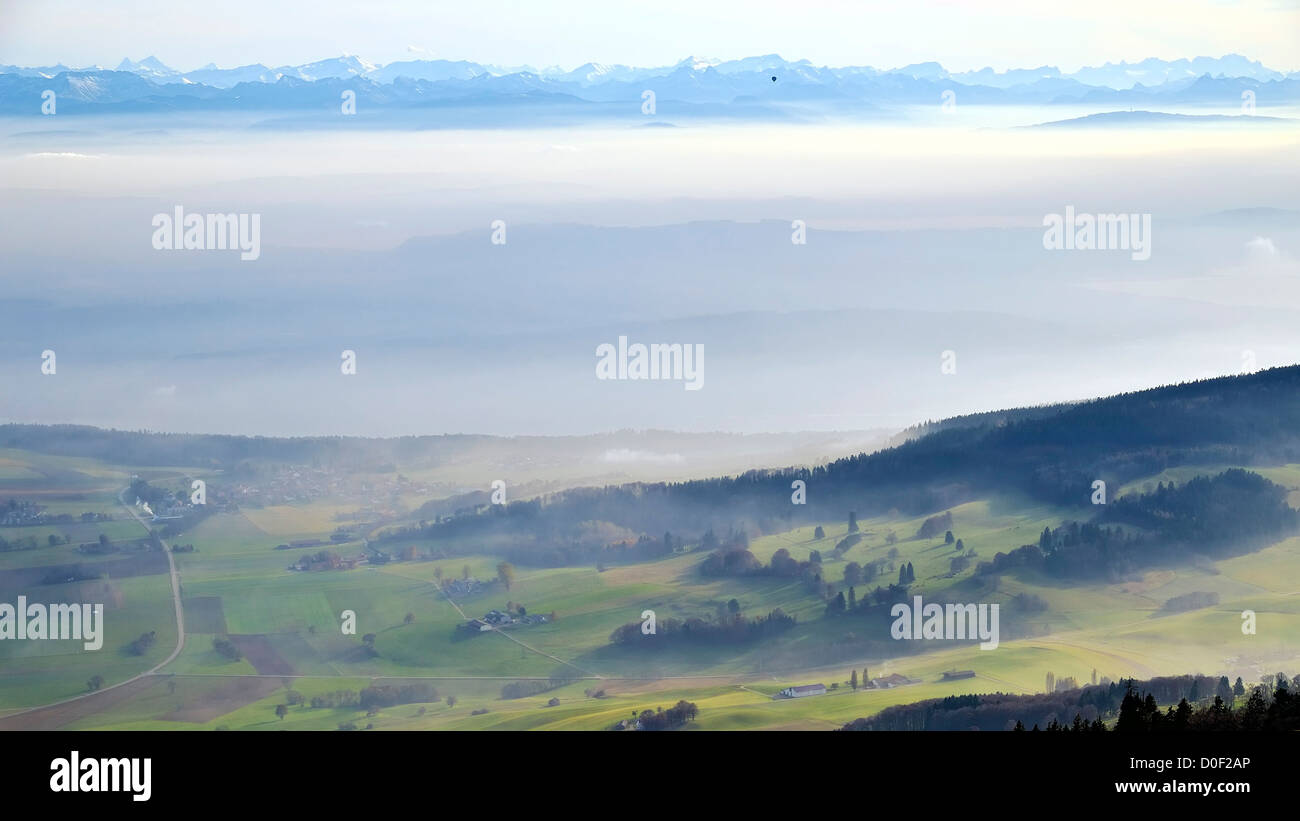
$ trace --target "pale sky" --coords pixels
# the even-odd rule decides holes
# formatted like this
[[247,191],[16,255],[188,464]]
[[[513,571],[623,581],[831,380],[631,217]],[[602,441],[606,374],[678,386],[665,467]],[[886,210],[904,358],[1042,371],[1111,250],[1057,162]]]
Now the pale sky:
[[0,0],[0,64],[116,65],[122,59],[154,55],[175,69],[190,70],[213,61],[223,68],[258,62],[273,66],[304,63],[349,52],[376,63],[419,58],[467,59],[490,64],[574,67],[588,61],[646,66],[669,64],[689,55],[725,59],[777,52],[787,59],[806,58],[819,65],[870,65],[886,68],[935,59],[951,70],[1056,66],[1067,72],[1108,61],[1242,54],[1283,72],[1300,69],[1300,0],[1092,0],[1082,3],[1045,3],[1040,0],[910,0],[906,3],[841,0],[548,0],[539,3],[516,0],[376,0],[344,3],[327,0],[229,0],[201,3],[166,0]]

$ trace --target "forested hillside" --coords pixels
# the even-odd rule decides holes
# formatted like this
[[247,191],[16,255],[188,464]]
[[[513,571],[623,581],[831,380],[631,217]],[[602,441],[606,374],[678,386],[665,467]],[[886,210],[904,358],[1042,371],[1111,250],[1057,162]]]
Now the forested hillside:
[[[1186,464],[1273,465],[1300,460],[1300,365],[1251,374],[1170,386],[1018,414],[1000,414],[937,426],[935,432],[882,451],[845,457],[822,467],[750,472],[739,476],[677,483],[636,484],[571,490],[540,499],[480,508],[477,512],[390,533],[391,537],[464,538],[497,536],[515,540],[518,559],[532,550],[547,552],[549,563],[563,563],[593,554],[601,544],[579,532],[584,523],[601,522],[639,534],[701,534],[749,526],[765,532],[800,524],[897,510],[912,515],[939,510],[998,491],[1014,491],[1043,502],[1071,506],[1088,504],[1097,479],[1116,489],[1124,481]],[[1258,506],[1272,510],[1269,521],[1288,515],[1277,507],[1277,487],[1232,476],[1209,488],[1241,500],[1262,493]],[[1155,509],[1141,510],[1133,500],[1111,509],[1112,520],[1149,525]],[[792,482],[806,483],[806,504],[792,504]],[[1192,534],[1184,529],[1160,534],[1168,541],[1184,540]],[[1207,489],[1197,485],[1185,493],[1187,506],[1196,503],[1192,496]]]

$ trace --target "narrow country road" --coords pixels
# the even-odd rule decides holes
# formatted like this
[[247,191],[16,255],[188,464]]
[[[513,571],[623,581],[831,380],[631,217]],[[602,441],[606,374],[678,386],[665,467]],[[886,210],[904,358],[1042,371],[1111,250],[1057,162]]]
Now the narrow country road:
[[[185,638],[183,607],[180,592],[180,580],[174,555],[169,545],[160,538],[159,543],[166,556],[169,566],[169,571],[177,629],[177,644],[169,656],[153,668],[126,681],[131,681],[156,672],[177,658],[184,648]],[[149,526],[132,505],[128,505],[123,498],[126,490],[119,494],[119,501],[147,533],[151,532]]]
[[[173,553],[168,545],[160,539],[159,542],[168,560],[177,631],[177,644],[168,657],[150,669],[110,686],[46,704],[32,707],[6,714],[0,718],[0,728],[5,720],[37,711],[93,697],[123,687],[141,679],[154,674],[177,658],[184,648],[185,636],[182,604],[179,587],[179,577]],[[151,532],[145,520],[136,512],[135,508],[124,500],[125,489],[118,495],[118,501],[144,529],[147,533]]]

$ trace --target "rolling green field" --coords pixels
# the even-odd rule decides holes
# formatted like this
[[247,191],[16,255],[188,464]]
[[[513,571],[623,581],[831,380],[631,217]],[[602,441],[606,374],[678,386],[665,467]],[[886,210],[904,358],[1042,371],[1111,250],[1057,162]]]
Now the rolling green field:
[[[1119,584],[1066,585],[1025,572],[1001,575],[993,584],[974,578],[974,564],[1037,539],[1042,528],[1091,513],[996,495],[952,508],[953,534],[977,554],[968,569],[951,573],[952,546],[914,536],[926,516],[861,518],[862,540],[836,558],[831,550],[848,533],[847,521],[824,522],[825,536],[816,540],[812,526],[758,536],[749,548],[764,563],[782,547],[798,560],[820,551],[826,578],[838,587],[847,563],[882,562],[881,576],[858,587],[859,595],[896,579],[898,566],[910,561],[916,573],[915,596],[1000,603],[1003,612],[1002,645],[988,652],[969,642],[891,642],[887,624],[854,616],[824,617],[824,598],[800,581],[773,577],[705,578],[697,569],[705,554],[693,549],[656,561],[608,567],[518,568],[512,584],[452,600],[438,588],[437,577],[493,579],[499,557],[486,555],[360,565],[350,570],[291,571],[289,564],[322,548],[273,549],[292,540],[327,537],[356,503],[339,498],[213,514],[177,539],[197,550],[176,554],[186,625],[185,647],[166,667],[127,686],[65,706],[57,715],[16,712],[83,694],[92,674],[110,686],[147,671],[169,656],[178,643],[167,572],[38,586],[42,601],[106,601],[106,638],[102,651],[84,652],[70,642],[0,642],[0,713],[66,728],[171,729],[334,729],[347,722],[379,729],[602,729],[638,711],[689,700],[700,706],[696,729],[831,729],[894,704],[968,692],[1042,692],[1047,673],[1079,680],[1199,673],[1256,679],[1262,673],[1300,668],[1300,537],[1228,560],[1154,569]],[[127,469],[85,460],[0,451],[0,497],[35,501],[53,513],[113,515],[114,521],[4,528],[5,539],[33,536],[38,548],[0,552],[0,576],[78,561],[88,566],[114,559],[78,554],[75,544],[104,536],[125,543],[148,535],[116,498],[134,473],[163,483],[198,474],[181,468]],[[787,633],[752,644],[649,651],[610,643],[610,632],[653,609],[658,618],[709,618],[734,599],[748,617],[779,608],[799,621]],[[428,681],[444,700],[365,711],[293,706],[282,720],[273,713],[290,688],[309,697],[407,677]],[[457,639],[455,626],[509,601],[556,620]],[[851,690],[849,672],[902,673],[917,683],[891,690]],[[520,679],[553,679],[555,688],[521,699],[502,699],[501,686]],[[1170,614],[1164,602],[1190,592],[1216,593],[1218,605]],[[1215,471],[1208,466],[1173,470],[1127,484],[1119,493]],[[815,682],[837,687],[825,695],[795,700],[774,697],[782,687]],[[1300,487],[1300,465],[1259,471],[1294,491]],[[1045,612],[1017,613],[1014,597],[1024,592],[1047,602]],[[132,638],[156,630],[157,642],[141,657],[124,650]],[[229,636],[244,653],[234,662],[212,649],[216,636]],[[1257,635],[1242,635],[1241,613],[1257,613]],[[33,589],[0,581],[3,602]],[[951,669],[974,669],[975,678],[940,681]],[[343,612],[355,613],[356,633],[341,632]],[[359,554],[359,540],[332,546],[346,556]],[[72,544],[48,545],[51,534]]]

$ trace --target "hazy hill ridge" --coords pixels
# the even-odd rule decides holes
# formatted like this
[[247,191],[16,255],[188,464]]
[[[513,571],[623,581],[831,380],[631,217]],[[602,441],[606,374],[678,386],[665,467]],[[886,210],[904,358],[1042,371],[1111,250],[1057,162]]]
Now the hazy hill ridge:
[[[940,509],[999,490],[1018,491],[1045,502],[1086,505],[1098,478],[1117,488],[1123,481],[1184,464],[1282,464],[1300,459],[1300,365],[1163,387],[1078,403],[953,419],[932,425],[918,438],[878,452],[848,456],[821,467],[748,472],[740,477],[574,490],[493,510],[491,515],[456,519],[439,527],[458,532],[485,529],[536,529],[541,521],[603,520],[644,532],[660,532],[668,522],[678,531],[725,527],[747,521],[758,523],[820,521],[854,511],[863,516],[895,509],[914,514]],[[791,505],[791,482],[802,479],[808,487],[807,504]]]

